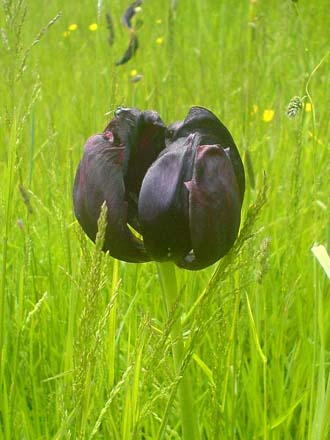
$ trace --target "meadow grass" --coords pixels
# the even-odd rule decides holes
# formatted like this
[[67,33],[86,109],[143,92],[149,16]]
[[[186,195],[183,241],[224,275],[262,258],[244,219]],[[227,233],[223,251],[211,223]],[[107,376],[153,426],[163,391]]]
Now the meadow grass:
[[[0,18],[1,38],[0,125],[0,439],[181,439],[182,433],[178,388],[185,374],[191,378],[195,419],[198,423],[199,439],[330,439],[330,280],[310,249],[317,242],[330,249],[329,211],[330,207],[329,104],[330,99],[328,1],[247,1],[211,0],[145,1],[135,19],[142,22],[138,31],[140,46],[135,56],[124,66],[114,66],[127,47],[128,37],[120,21],[128,2],[122,0],[90,2],[2,0]],[[118,105],[158,110],[166,124],[183,118],[192,104],[204,106],[214,111],[231,131],[243,157],[248,176],[241,235],[232,251],[215,266],[196,273],[176,270],[178,296],[168,316],[164,307],[160,276],[155,263],[136,265],[114,261],[86,238],[74,218],[72,206],[72,183],[86,137],[103,129]],[[173,360],[171,338],[180,318],[183,343],[179,368]],[[286,116],[287,105],[294,96],[304,97],[301,111],[292,119]],[[116,37],[110,48],[105,15],[110,10]],[[130,82],[132,69],[143,76],[139,82]],[[77,23],[77,29],[68,32],[69,25]],[[88,29],[95,22],[97,30]]]

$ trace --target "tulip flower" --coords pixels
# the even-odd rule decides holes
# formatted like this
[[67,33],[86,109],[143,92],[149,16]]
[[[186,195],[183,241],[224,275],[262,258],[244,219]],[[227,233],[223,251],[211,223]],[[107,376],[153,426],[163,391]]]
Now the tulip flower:
[[[119,109],[103,133],[91,137],[85,145],[83,157],[79,165],[74,185],[74,204],[76,217],[89,237],[94,241],[97,230],[97,221],[102,203],[106,200],[108,211],[108,223],[105,237],[104,250],[109,250],[114,257],[128,262],[163,261],[172,261],[180,267],[192,270],[205,268],[223,257],[231,248],[238,234],[245,186],[244,169],[236,146],[228,130],[211,111],[200,107],[192,107],[184,121],[176,122],[167,129],[157,113],[152,111],[142,112],[136,108]],[[132,232],[128,224],[143,236],[143,241]]]

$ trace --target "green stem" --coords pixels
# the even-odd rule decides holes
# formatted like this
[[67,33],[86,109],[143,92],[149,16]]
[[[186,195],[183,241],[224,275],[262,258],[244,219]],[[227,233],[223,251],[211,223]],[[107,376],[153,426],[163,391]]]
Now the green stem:
[[[186,370],[180,382],[178,390],[179,396],[179,402],[181,413],[181,417],[183,436],[183,440],[196,440],[199,438],[198,433],[197,415],[194,409],[191,380]],[[170,262],[166,262],[164,263],[159,263],[158,268],[161,280],[162,287],[167,317],[169,318],[178,299],[178,291],[174,264]],[[176,376],[180,375],[181,366],[184,355],[184,347],[180,317],[174,321],[171,330],[172,351]]]

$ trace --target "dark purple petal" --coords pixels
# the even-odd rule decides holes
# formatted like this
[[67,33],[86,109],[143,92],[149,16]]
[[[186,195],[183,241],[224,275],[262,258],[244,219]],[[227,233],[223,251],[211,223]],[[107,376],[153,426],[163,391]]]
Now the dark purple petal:
[[105,130],[113,133],[116,146],[125,146],[124,176],[127,192],[133,192],[137,197],[146,171],[159,154],[165,147],[165,125],[156,111],[148,111],[142,112],[136,108],[119,108],[116,112],[114,117],[107,126]]
[[193,178],[185,184],[189,191],[189,224],[192,246],[192,250],[178,265],[184,268],[192,270],[201,269],[214,263],[225,255],[231,248],[237,236],[240,223],[241,204],[239,190],[231,161],[224,149],[215,145],[204,145],[197,147]]
[[115,112],[115,117],[109,122],[104,131],[105,132],[109,131],[113,133],[114,139],[114,145],[117,146],[125,147],[125,157],[124,161],[123,168],[124,175],[126,175],[131,152],[135,145],[137,136],[139,120],[141,117],[142,113],[139,109],[135,108],[127,108],[119,107]]
[[139,193],[143,179],[149,167],[155,160],[159,154],[165,147],[165,133],[166,127],[156,111],[145,111],[140,115],[138,122],[136,135],[134,139],[134,143],[130,149],[130,157],[127,174],[125,178],[125,183],[128,192]]
[[183,139],[177,141],[163,151],[147,172],[142,184],[139,200],[139,219],[146,249],[155,260],[180,260],[191,250],[191,244],[189,228],[188,195],[187,188],[183,185],[184,180],[189,180],[192,176],[192,167],[195,151],[194,145],[196,141],[194,136],[190,136],[187,140]]
[[74,208],[77,219],[89,237],[94,241],[97,233],[97,224],[102,203],[106,201],[108,210],[107,223],[104,246],[105,251],[109,250],[111,255],[121,260],[132,262],[140,262],[149,261],[142,242],[134,236],[127,226],[127,201],[125,201],[125,191],[123,171],[125,159],[125,148],[121,146],[116,146],[111,132],[107,131],[102,135],[96,135],[90,138],[85,145],[83,157],[79,165],[75,179],[73,196],[74,200]]
[[238,151],[234,141],[229,131],[213,113],[207,109],[195,106],[191,108],[186,118],[181,124],[177,122],[173,124],[171,136],[172,141],[182,137],[186,137],[193,133],[199,133],[201,137],[201,145],[213,145],[211,144],[219,145],[224,149],[229,148],[230,153],[230,157],[239,188],[241,202],[243,202],[245,187],[245,177],[243,165]]
[[124,174],[125,194],[125,198],[128,204],[127,222],[140,233],[137,211],[137,202],[143,178],[146,172],[152,163],[165,146],[165,125],[156,111],[148,111],[142,112],[136,108],[120,108],[115,112],[115,116],[106,127],[105,131],[110,130],[114,135],[116,145],[125,147],[125,156],[123,174]]

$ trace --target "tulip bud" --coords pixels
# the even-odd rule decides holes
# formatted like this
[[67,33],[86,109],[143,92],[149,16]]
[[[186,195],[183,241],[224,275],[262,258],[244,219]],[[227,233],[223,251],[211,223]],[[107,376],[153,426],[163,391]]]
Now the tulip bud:
[[[76,174],[73,196],[76,217],[88,236],[95,241],[97,230],[97,222],[103,202],[107,203],[107,225],[103,249],[118,259],[130,262],[161,261],[173,260],[178,266],[191,270],[203,269],[221,258],[231,249],[238,233],[245,187],[244,169],[236,146],[229,132],[213,113],[201,107],[192,107],[185,120],[171,124],[167,129],[157,113],[153,111],[142,112],[134,108],[119,108],[103,133],[90,137],[84,148],[84,153]],[[143,242],[132,232],[128,224],[143,236]]]

